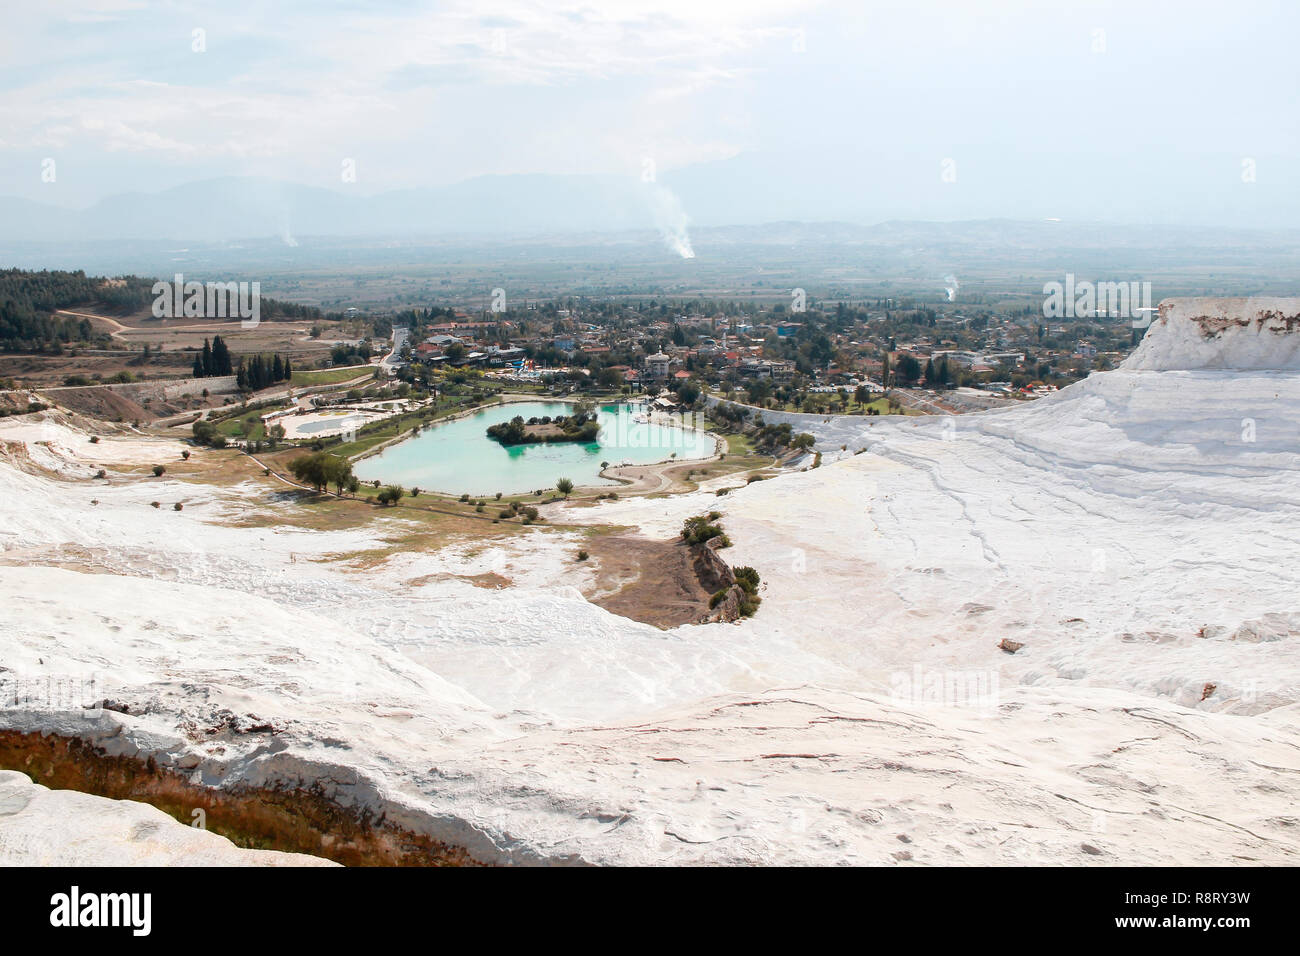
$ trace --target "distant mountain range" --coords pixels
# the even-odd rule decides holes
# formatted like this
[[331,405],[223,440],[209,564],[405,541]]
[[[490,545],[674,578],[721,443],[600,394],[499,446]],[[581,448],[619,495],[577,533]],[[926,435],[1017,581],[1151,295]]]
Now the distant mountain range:
[[448,186],[362,194],[357,186],[319,187],[251,177],[229,177],[188,183],[158,192],[117,194],[78,211],[22,199],[0,197],[0,241],[161,240],[202,242],[277,238],[288,247],[304,236],[486,236],[612,232],[653,229],[680,240],[689,227],[739,225],[785,220],[872,223],[886,220],[1061,219],[1286,228],[1300,221],[1300,162],[1284,159],[1260,161],[1257,182],[1243,183],[1237,157],[1182,156],[1173,164],[1143,153],[1101,156],[1066,149],[1011,158],[991,150],[957,150],[950,168],[943,157],[882,151],[864,157],[812,146],[793,154],[749,154],[674,170],[648,183],[635,176],[540,174],[478,177]]

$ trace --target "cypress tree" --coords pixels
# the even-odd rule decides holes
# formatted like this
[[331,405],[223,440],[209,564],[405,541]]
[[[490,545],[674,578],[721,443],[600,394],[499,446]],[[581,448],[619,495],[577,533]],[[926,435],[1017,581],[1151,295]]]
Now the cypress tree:
[[212,374],[218,376],[227,376],[233,374],[233,366],[228,348],[220,336],[214,336],[211,351],[213,367]]

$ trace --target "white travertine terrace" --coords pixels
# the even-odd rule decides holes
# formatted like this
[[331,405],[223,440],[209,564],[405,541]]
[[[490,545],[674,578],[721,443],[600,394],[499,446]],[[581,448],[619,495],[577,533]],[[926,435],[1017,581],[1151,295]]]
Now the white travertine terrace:
[[[379,529],[321,532],[224,526],[220,516],[263,504],[261,490],[158,483],[68,484],[9,455],[0,465],[0,665],[0,680],[95,676],[131,709],[92,720],[35,704],[0,711],[0,727],[83,735],[113,753],[150,756],[214,786],[319,783],[342,804],[381,808],[392,818],[495,862],[696,863],[1296,863],[1300,856],[1293,795],[1300,754],[1300,376],[1294,360],[1300,331],[1277,331],[1261,314],[1296,315],[1297,300],[1170,300],[1130,363],[1023,406],[953,418],[837,418],[815,427],[824,465],[714,496],[715,485],[671,499],[626,498],[564,513],[566,521],[633,525],[658,538],[674,535],[684,517],[716,508],[734,544],[727,559],[761,571],[763,604],[753,620],[661,631],[614,616],[581,598],[576,535],[538,529],[512,546],[403,553],[371,572],[310,559],[379,545]],[[93,454],[111,463],[114,438],[92,447],[74,429],[0,423],[0,439],[23,442],[32,462],[80,475]],[[491,592],[459,578],[492,569],[516,586]],[[1229,322],[1217,340],[1199,341],[1202,316]],[[185,495],[183,513],[147,507]],[[278,733],[247,732],[253,715]],[[1025,645],[1013,655],[998,649],[1003,638]]]

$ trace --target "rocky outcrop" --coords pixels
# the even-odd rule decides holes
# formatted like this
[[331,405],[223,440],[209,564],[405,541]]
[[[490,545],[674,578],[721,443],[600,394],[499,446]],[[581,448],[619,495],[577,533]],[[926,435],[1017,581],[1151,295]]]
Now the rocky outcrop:
[[315,856],[239,848],[229,840],[206,829],[206,819],[198,813],[187,824],[146,803],[127,800],[112,800],[79,791],[51,789],[36,783],[25,773],[0,770],[0,866],[333,866],[332,862]]
[[44,787],[147,803],[187,825],[200,814],[207,828],[240,847],[309,855],[349,865],[419,865],[448,866],[481,865],[465,849],[401,827],[385,816],[366,809],[343,806],[330,798],[320,786],[257,787],[239,784],[217,788],[204,785],[182,766],[164,768],[154,759],[112,754],[86,740],[54,734],[0,730],[0,770],[19,770]]
[[741,605],[744,595],[743,589],[738,585],[732,567],[718,554],[723,538],[715,537],[700,545],[693,546],[695,571],[700,584],[712,595],[725,590],[723,598],[701,619],[701,623],[725,622],[730,623],[742,618]]
[[732,569],[718,553],[722,541],[722,537],[715,537],[700,545],[693,547],[694,555],[693,563],[697,577],[701,585],[712,594],[735,584],[735,578]]
[[1146,371],[1221,369],[1263,370],[1300,368],[1300,298],[1252,297],[1248,298],[1172,298],[1160,302],[1157,316],[1138,347],[1122,364],[1123,369]]

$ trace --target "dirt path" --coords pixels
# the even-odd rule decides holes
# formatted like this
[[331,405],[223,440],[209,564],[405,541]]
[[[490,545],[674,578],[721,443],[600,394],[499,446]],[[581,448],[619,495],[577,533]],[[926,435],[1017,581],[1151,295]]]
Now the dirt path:
[[[111,327],[110,337],[121,338],[126,333],[136,332],[152,334],[162,329],[156,330],[141,326],[128,326],[113,318],[100,315],[69,310],[56,310],[55,314],[84,318],[105,323]],[[232,328],[232,321],[227,321],[215,324],[172,325],[164,327],[170,331],[196,332],[208,331],[221,332],[230,332]]]
[[89,319],[105,323],[111,327],[110,337],[117,338],[124,332],[131,329],[114,319],[108,317],[87,313],[79,312],[68,310],[56,310],[55,314],[71,316]]

